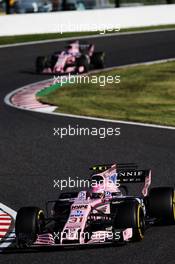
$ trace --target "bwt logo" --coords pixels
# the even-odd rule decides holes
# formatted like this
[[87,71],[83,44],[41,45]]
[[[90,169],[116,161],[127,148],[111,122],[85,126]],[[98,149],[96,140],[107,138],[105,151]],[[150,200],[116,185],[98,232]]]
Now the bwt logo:
[[75,216],[83,216],[84,215],[82,211],[81,210],[77,210],[77,213],[76,211]]
[[117,179],[117,174],[116,173],[110,176],[109,177],[109,181],[112,183],[116,183]]

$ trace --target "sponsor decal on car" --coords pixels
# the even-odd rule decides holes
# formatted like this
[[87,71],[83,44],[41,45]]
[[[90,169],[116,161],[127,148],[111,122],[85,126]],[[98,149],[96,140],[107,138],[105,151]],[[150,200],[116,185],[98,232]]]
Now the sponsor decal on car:
[[84,204],[80,205],[74,205],[72,206],[72,210],[81,209],[87,209],[88,208],[88,204],[84,205]]
[[8,233],[12,223],[12,219],[11,216],[4,212],[5,211],[0,210],[0,241],[3,240],[3,239],[7,234]]

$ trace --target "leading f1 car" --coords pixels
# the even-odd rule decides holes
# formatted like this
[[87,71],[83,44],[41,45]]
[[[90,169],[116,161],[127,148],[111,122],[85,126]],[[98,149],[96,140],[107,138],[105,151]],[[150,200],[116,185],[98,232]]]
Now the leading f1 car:
[[66,46],[64,50],[60,51],[57,51],[52,54],[48,56],[37,56],[35,64],[37,74],[38,73],[42,73],[62,75],[63,74],[76,74],[85,73],[89,71],[90,70],[96,69],[100,69],[104,68],[104,65],[105,53],[100,51],[95,51],[95,45],[91,43],[92,44],[83,44],[78,42],[80,41],[72,41]]
[[[45,216],[44,211],[37,207],[22,207],[17,213],[15,228],[16,240],[16,246],[19,248],[28,248],[32,247],[39,248],[45,246],[53,247],[58,246],[67,246],[90,245],[114,243],[115,244],[136,241],[140,241],[144,239],[146,229],[150,226],[157,225],[171,225],[175,224],[175,191],[173,187],[158,187],[150,189],[151,181],[151,169],[141,170],[134,164],[111,164],[109,165],[98,165],[91,168],[93,173],[90,178],[90,191],[84,190],[77,192],[72,192],[62,193],[56,201],[47,201],[47,212],[50,207],[49,215]],[[129,194],[127,186],[135,186],[137,183],[142,185],[140,193],[134,196]]]

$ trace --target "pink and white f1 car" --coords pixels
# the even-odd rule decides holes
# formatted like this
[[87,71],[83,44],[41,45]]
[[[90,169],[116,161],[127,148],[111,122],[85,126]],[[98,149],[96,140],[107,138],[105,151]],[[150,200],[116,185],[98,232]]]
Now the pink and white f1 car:
[[74,74],[79,73],[83,73],[87,72],[92,69],[100,69],[104,68],[104,59],[105,55],[104,52],[95,52],[95,48],[94,44],[80,44],[78,40],[73,42],[69,43],[63,51],[59,52],[55,52],[50,56],[38,56],[35,64],[37,73],[44,73],[61,74],[72,73]]
[[[22,207],[17,213],[15,229],[16,237],[16,246],[19,248],[34,248],[63,246],[105,244],[135,241],[139,241],[143,239],[147,227],[158,224],[165,225],[175,224],[175,192],[173,187],[160,187],[149,189],[151,182],[151,170],[144,170],[140,169],[134,164],[115,164],[111,165],[98,165],[92,167],[93,173],[90,180],[91,191],[62,193],[56,201],[47,201],[47,215],[48,213],[48,208],[52,207],[49,214],[46,218],[43,211],[37,207]],[[140,194],[136,196],[132,196],[128,194],[127,184],[135,184],[139,183],[143,186]]]

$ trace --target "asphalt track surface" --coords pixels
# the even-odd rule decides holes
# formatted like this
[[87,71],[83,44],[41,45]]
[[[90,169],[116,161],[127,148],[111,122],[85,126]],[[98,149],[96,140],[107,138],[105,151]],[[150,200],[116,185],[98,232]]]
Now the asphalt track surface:
[[[137,162],[142,167],[150,167],[153,171],[153,186],[160,185],[174,185],[174,170],[175,166],[174,153],[175,134],[173,130],[168,130],[118,124],[114,124],[39,114],[13,109],[3,104],[4,95],[21,86],[44,79],[45,77],[29,73],[32,69],[35,57],[39,54],[46,54],[53,50],[62,48],[64,43],[53,43],[49,44],[37,45],[0,49],[0,133],[0,201],[15,210],[22,206],[31,205],[37,205],[41,207],[45,206],[45,200],[55,199],[61,191],[53,188],[53,179],[68,179],[69,176],[83,178],[88,176],[88,167],[95,163],[111,162],[115,161],[122,162]],[[175,257],[175,236],[174,227],[156,227],[148,230],[143,242],[132,244],[126,246],[81,250],[74,250],[54,252],[16,254],[0,255],[0,263],[17,264],[32,264],[41,263],[45,264],[66,263],[74,264],[93,263],[111,264],[115,263],[134,264],[173,264]],[[123,36],[100,39],[93,39],[99,49],[104,49],[107,53],[107,66],[119,65],[164,58],[175,57],[175,31]],[[117,137],[109,137],[105,139],[100,139],[96,137],[66,137],[62,139],[53,136],[53,127],[67,127],[68,125],[84,127],[121,127],[121,135]]]

